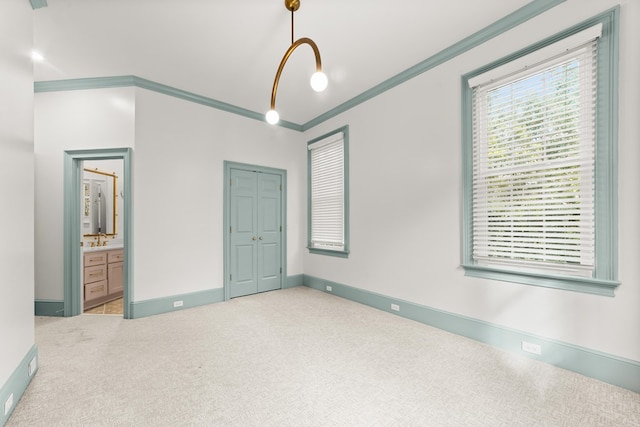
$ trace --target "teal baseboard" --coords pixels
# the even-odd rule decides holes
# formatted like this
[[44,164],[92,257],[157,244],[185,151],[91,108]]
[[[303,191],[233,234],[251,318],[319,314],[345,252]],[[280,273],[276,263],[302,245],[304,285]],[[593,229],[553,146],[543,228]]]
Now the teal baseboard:
[[64,301],[46,300],[35,300],[35,316],[43,316],[64,317]]
[[287,276],[286,284],[284,287],[285,289],[303,285],[304,275],[302,274],[298,274],[298,275]]
[[[221,302],[224,301],[224,292],[223,288],[209,290],[154,299],[132,302],[130,304],[130,318],[132,319],[145,317],[208,304]],[[35,300],[35,315],[40,316],[64,316],[64,301],[39,300]],[[304,276],[302,274],[287,276],[285,289],[302,285]],[[182,306],[174,307],[175,301],[182,301]]]
[[[612,355],[520,331],[507,328],[479,320],[447,312],[401,300],[308,275],[303,276],[303,285],[407,318],[517,354],[531,358],[636,392],[640,392],[640,362],[622,358]],[[542,349],[541,356],[522,351],[522,341],[539,345]],[[391,304],[398,305],[399,311],[391,311]],[[327,284],[332,287],[331,293],[326,290]]]
[[[224,290],[222,288],[208,290],[148,300],[138,301],[130,303],[130,318],[133,319],[145,317],[205,305],[224,301]],[[175,306],[176,303],[181,305]]]
[[[0,412],[0,426],[4,426],[13,412],[18,402],[25,392],[27,388],[37,371],[37,360],[38,354],[37,347],[33,345],[5,384],[0,389],[0,401],[2,405]],[[4,408],[5,402],[11,398],[12,395],[13,403],[7,414],[4,413]],[[30,362],[35,359],[35,369],[30,373]]]
[[[172,296],[148,300],[134,302],[130,303],[130,318],[132,319],[145,317],[179,310],[187,308],[216,303],[224,301],[224,288],[219,288],[210,290]],[[297,275],[288,276],[284,288],[289,288],[302,285],[304,276],[301,274]],[[181,301],[182,305],[178,307],[174,307],[174,302]]]

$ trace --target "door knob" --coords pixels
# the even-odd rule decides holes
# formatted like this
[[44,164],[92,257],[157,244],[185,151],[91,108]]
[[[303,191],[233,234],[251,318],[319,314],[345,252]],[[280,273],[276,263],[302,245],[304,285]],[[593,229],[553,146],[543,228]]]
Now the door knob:
[[261,236],[260,235],[259,240],[263,240],[263,237]]
[[252,240],[255,241],[256,239],[255,235],[254,237],[253,235]]

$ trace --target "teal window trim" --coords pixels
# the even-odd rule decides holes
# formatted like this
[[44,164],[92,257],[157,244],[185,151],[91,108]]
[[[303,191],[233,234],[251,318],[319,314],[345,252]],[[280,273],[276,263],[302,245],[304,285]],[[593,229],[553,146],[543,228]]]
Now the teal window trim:
[[311,226],[312,222],[311,201],[311,155],[310,150],[307,150],[307,231],[308,238],[307,248],[311,254],[325,255],[335,257],[348,258],[350,251],[350,229],[349,188],[349,125],[344,126],[307,142],[307,146],[338,133],[343,133],[344,159],[344,216],[343,220],[344,232],[344,250],[334,250],[313,248],[311,242]]
[[[463,225],[462,230],[463,245],[462,264],[467,276],[496,280],[609,296],[614,296],[614,290],[621,284],[618,280],[618,197],[618,55],[620,6],[611,9],[546,39],[462,76],[461,82],[462,110]],[[500,268],[477,266],[473,259],[472,197],[473,189],[472,91],[469,87],[469,79],[570,36],[599,23],[603,25],[601,38],[598,43],[596,118],[595,213],[596,267],[592,278],[516,272]]]
[[348,251],[330,250],[313,248],[308,245],[307,247],[309,250],[310,254],[324,255],[343,258],[348,258],[350,252]]

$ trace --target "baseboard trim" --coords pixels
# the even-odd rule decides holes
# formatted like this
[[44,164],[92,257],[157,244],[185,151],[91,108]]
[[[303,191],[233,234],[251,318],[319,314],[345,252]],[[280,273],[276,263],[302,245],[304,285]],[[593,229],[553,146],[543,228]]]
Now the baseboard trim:
[[303,285],[304,276],[303,274],[300,274],[296,275],[288,276],[285,284],[284,289],[290,288]]
[[36,316],[43,316],[64,317],[64,301],[50,300],[35,300],[35,307],[34,311]]
[[[131,319],[140,318],[175,311],[198,306],[221,302],[224,302],[224,287],[215,289],[160,298],[134,302],[130,303],[130,309]],[[282,289],[285,289],[302,285],[304,277],[301,273],[297,275],[288,276]],[[172,305],[177,301],[182,301],[183,306],[177,307]]]
[[[130,318],[132,319],[145,317],[213,303],[224,302],[224,292],[223,288],[215,289],[160,298],[133,302],[130,303]],[[44,300],[35,300],[35,316],[47,316],[64,317],[64,301]],[[302,274],[287,276],[283,289],[291,288],[302,285],[304,276]],[[174,301],[182,301],[183,305],[179,307],[173,307]]]
[[[0,425],[4,426],[7,422],[21,398],[24,394],[28,386],[38,370],[37,364],[38,351],[35,344],[30,349],[4,385],[0,389]],[[8,413],[4,415],[4,405],[13,393],[13,403]],[[36,367],[30,376],[29,369],[30,362],[36,357]]]
[[[208,290],[176,295],[148,300],[130,302],[130,311],[131,319],[146,317],[159,314],[181,310],[185,309],[224,301],[224,292],[222,288]],[[174,302],[182,302],[182,306],[174,307]]]
[[[502,349],[587,376],[607,383],[640,393],[640,362],[631,360],[551,339],[504,327],[487,322],[447,312],[394,298],[308,275],[303,276],[303,285],[413,320]],[[542,355],[537,355],[522,351],[522,340],[542,346]],[[399,305],[399,311],[391,311],[391,304]],[[326,291],[326,286],[332,286],[331,292]]]

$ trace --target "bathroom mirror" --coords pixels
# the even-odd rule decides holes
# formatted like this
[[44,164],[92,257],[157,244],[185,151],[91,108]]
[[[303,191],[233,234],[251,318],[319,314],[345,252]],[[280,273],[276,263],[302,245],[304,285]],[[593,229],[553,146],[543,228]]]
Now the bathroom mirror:
[[117,232],[117,175],[113,173],[104,172],[97,169],[89,169],[85,168],[83,176],[82,195],[82,227],[84,236],[95,236],[100,235],[115,236]]

